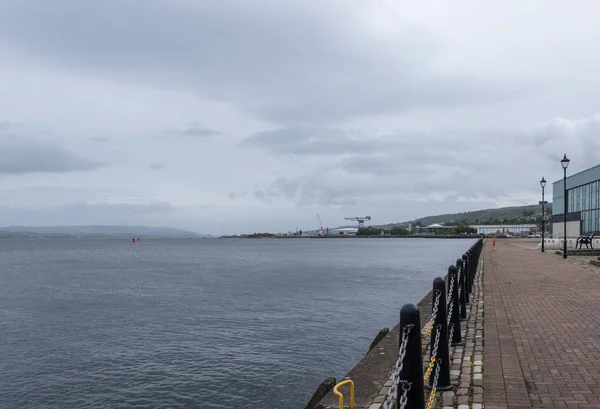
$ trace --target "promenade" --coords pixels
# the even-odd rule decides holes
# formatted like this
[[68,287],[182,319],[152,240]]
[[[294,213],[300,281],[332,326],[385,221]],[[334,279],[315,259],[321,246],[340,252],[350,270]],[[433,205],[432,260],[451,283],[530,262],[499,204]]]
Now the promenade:
[[485,271],[484,276],[485,321],[484,344],[484,393],[486,409],[567,408],[600,408],[600,268],[597,273],[550,254],[543,254],[519,244],[517,240],[499,240],[492,251],[491,243],[486,242],[484,254]]

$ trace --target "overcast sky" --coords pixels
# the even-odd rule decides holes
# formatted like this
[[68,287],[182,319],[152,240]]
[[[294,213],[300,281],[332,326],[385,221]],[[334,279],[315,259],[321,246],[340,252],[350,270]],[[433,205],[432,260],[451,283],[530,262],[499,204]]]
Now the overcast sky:
[[213,234],[317,228],[317,212],[329,228],[344,224],[344,217],[370,215],[374,223],[398,222],[433,214],[509,205],[533,204],[540,200],[540,176],[551,182],[563,176],[559,162],[564,152],[571,158],[570,173],[598,164],[600,145],[600,26],[597,21],[600,5],[597,1],[376,0],[293,0],[0,0],[0,225],[131,224],[180,227]]

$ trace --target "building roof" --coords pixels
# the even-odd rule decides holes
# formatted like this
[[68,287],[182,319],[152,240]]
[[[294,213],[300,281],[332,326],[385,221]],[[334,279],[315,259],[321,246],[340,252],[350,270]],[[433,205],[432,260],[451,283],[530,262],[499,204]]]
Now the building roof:
[[425,227],[426,228],[447,228],[452,229],[456,227],[454,226],[444,226],[437,223],[435,223]]

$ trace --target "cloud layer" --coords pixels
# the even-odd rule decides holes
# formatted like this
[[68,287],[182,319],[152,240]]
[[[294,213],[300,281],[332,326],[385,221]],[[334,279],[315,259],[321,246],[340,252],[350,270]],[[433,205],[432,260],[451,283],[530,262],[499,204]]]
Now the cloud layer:
[[575,2],[480,3],[474,0],[409,2],[386,0],[375,2],[331,1],[211,0],[136,1],[6,0],[0,3],[0,222],[4,224],[47,223],[121,223],[130,218],[149,225],[169,224],[210,233],[313,228],[317,212],[329,226],[343,224],[346,216],[369,213],[375,222],[401,221],[433,213],[537,202],[541,175],[551,181],[560,177],[559,160],[565,152],[572,158],[571,172],[597,164],[600,87],[595,46],[600,30],[594,17],[600,6],[592,1]]

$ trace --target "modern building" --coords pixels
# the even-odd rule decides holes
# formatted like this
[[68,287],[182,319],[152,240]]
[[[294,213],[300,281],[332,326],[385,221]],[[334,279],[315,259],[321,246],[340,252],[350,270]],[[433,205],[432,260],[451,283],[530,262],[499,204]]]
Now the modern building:
[[[600,232],[600,165],[599,165],[569,176],[566,181],[567,195],[567,237],[574,237]],[[563,178],[553,183],[553,199],[552,212],[553,234],[554,238],[564,237],[564,191]]]
[[491,234],[506,234],[520,236],[527,235],[528,233],[537,229],[537,225],[533,224],[528,224],[510,225],[507,224],[503,225],[471,225],[470,227],[477,229],[477,234],[482,234],[486,235]]

